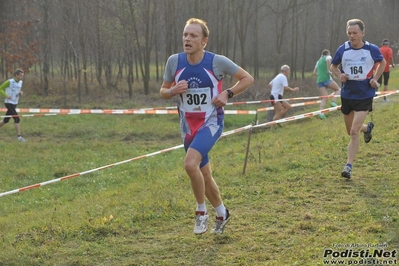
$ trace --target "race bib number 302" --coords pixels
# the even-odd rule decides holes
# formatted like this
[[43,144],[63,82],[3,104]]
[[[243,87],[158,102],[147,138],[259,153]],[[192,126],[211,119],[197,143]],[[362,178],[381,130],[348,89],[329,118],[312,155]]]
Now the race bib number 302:
[[183,100],[183,102],[180,108],[181,108],[186,112],[206,112],[212,109],[213,108],[211,102],[211,90],[208,86],[208,88],[189,88],[186,93],[182,94]]

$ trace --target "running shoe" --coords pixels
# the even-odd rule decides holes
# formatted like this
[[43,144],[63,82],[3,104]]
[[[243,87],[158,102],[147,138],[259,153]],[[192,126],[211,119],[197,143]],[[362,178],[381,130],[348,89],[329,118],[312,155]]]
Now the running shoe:
[[335,103],[337,102],[331,102],[331,107],[336,107],[339,106]]
[[368,132],[364,133],[364,139],[365,143],[369,143],[371,141],[372,137],[372,132],[374,125],[374,123],[373,122],[369,122],[367,125],[367,131]]
[[18,139],[18,141],[22,142],[26,142],[28,141],[21,136],[19,136]]
[[327,119],[326,118],[325,114],[321,113],[322,114],[319,114],[320,119],[325,120],[323,119]]
[[351,177],[352,168],[350,166],[346,165],[345,166],[341,174],[341,176],[345,178],[350,179]]
[[209,216],[204,212],[200,212],[196,211],[195,214],[196,215],[195,220],[194,233],[197,234],[201,234],[205,233],[208,229],[208,224]]
[[228,209],[226,209],[226,219],[223,218],[225,217],[216,217],[215,227],[212,229],[211,233],[218,234],[222,234],[226,225],[229,221],[231,216],[230,215]]

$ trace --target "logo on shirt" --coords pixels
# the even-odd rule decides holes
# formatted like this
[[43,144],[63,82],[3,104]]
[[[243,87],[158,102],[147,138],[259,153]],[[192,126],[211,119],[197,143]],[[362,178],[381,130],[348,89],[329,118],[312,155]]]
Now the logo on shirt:
[[189,89],[190,88],[200,88],[200,84],[203,82],[198,78],[194,77],[189,78],[187,81]]

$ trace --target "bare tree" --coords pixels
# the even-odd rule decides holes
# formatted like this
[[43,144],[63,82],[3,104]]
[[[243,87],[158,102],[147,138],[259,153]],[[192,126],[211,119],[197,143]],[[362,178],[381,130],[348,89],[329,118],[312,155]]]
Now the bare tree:
[[[141,82],[145,96],[152,93],[150,85],[152,80],[159,82],[165,62],[169,56],[182,50],[181,34],[184,23],[189,18],[195,16],[207,21],[211,31],[211,36],[207,49],[216,53],[225,55],[252,72],[257,79],[268,75],[270,69],[277,73],[282,63],[291,65],[293,77],[297,77],[297,72],[301,71],[301,77],[305,79],[305,73],[313,68],[321,50],[327,48],[334,52],[340,44],[346,40],[345,24],[348,19],[359,18],[365,21],[367,28],[367,40],[378,44],[383,38],[389,38],[393,47],[399,48],[399,40],[396,34],[396,27],[399,19],[396,15],[399,5],[398,0],[333,0],[254,0],[250,1],[232,0],[127,0],[120,1],[108,0],[2,0],[0,4],[0,72],[3,76],[17,66],[31,68],[40,74],[40,87],[42,95],[48,95],[61,78],[65,104],[68,95],[77,92],[78,101],[94,89],[113,90],[127,87],[130,100],[134,95],[135,83]],[[51,73],[58,73],[58,81],[54,81]],[[390,23],[383,23],[385,17],[389,17]]]
[[46,0],[38,0],[38,4],[40,8],[43,18],[43,22],[41,23],[42,29],[42,39],[43,41],[41,47],[42,53],[41,66],[42,64],[41,79],[42,95],[47,97],[49,89],[49,80],[50,64],[49,60],[51,51],[50,49],[51,45],[50,46],[51,40],[51,33],[50,29],[51,19],[50,10],[52,1]]
[[307,60],[306,62],[307,56],[307,52],[309,36],[309,16],[310,10],[312,10],[310,6],[306,7],[305,8],[305,13],[304,17],[305,17],[303,25],[303,32],[302,30],[303,36],[303,43],[301,52],[303,56],[302,57],[301,72],[301,76],[303,80],[305,78],[306,66]]
[[133,35],[130,33],[132,32],[130,13],[128,10],[129,5],[125,2],[121,1],[116,3],[122,11],[119,15],[115,14],[120,21],[122,35],[123,41],[123,46],[121,50],[124,58],[123,62],[126,67],[126,80],[128,87],[128,91],[129,99],[133,99],[134,70],[134,66],[135,50],[132,44],[134,41]]
[[150,79],[150,69],[151,53],[155,43],[155,31],[154,29],[156,24],[155,22],[157,7],[156,3],[153,2],[153,0],[147,0],[135,1],[135,4],[132,0],[128,0],[129,8],[132,20],[133,32],[135,39],[135,44],[138,50],[141,51],[137,55],[139,63],[140,70],[144,85],[144,94],[147,95],[150,93],[149,83]]
[[289,16],[290,12],[289,11],[293,8],[294,4],[291,0],[282,0],[280,1],[276,1],[272,4],[267,4],[268,8],[271,10],[274,15],[275,27],[275,35],[276,33],[275,40],[276,44],[275,59],[275,63],[274,70],[276,75],[279,71],[281,63],[281,58],[284,52],[283,46],[287,38],[287,29],[289,24],[292,19],[293,18]]
[[247,1],[233,0],[231,4],[232,4],[233,14],[234,18],[235,30],[239,40],[240,44],[240,48],[241,60],[240,65],[244,68],[246,68],[246,60],[247,56],[246,53],[247,49],[246,45],[248,29],[250,21],[250,18],[256,14],[256,10],[257,6],[254,1]]
[[[82,1],[78,0],[77,0],[76,5],[77,3],[77,18],[78,36],[82,61],[82,68],[79,68],[79,74],[78,78],[79,90],[80,92],[80,85],[81,83],[80,78],[82,72],[83,76],[83,82],[85,90],[85,94],[89,96],[89,89],[87,75],[88,60],[86,50],[86,38],[85,40],[87,26],[87,22],[84,21],[85,16],[82,15],[87,12],[88,12],[88,8],[83,9],[82,5]],[[85,2],[83,1],[83,3],[87,3]]]
[[[308,34],[307,30],[308,22],[309,9],[311,9],[312,5],[318,1],[316,0],[295,0],[291,2],[293,3],[291,11],[292,12],[291,29],[291,60],[290,64],[291,68],[291,77],[297,78],[298,66],[298,61],[301,56],[305,58],[306,53],[307,45],[303,44],[303,51],[300,47],[301,43],[307,43]],[[302,65],[302,67],[302,73],[304,70]],[[303,79],[305,77],[302,75]]]
[[[340,37],[345,36],[345,32],[344,27],[348,19],[355,18],[348,15],[351,13],[351,7],[347,5],[347,1],[343,0],[338,0],[334,1],[327,1],[331,5],[329,9],[331,12],[331,17],[329,31],[325,31],[330,33],[330,38],[329,47],[335,47],[337,48],[340,43]],[[326,17],[330,14],[326,13]]]
[[99,84],[102,84],[102,78],[103,62],[102,55],[104,50],[102,44],[101,32],[100,21],[101,20],[100,15],[100,0],[95,0],[95,2],[93,6],[94,12],[94,29],[95,35],[94,42],[91,42],[91,46],[94,48],[95,54],[94,59],[96,63],[96,77]]

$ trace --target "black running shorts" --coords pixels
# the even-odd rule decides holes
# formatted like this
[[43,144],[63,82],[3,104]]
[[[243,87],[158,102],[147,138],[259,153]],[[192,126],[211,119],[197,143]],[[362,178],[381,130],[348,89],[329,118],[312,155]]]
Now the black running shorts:
[[348,115],[353,111],[372,111],[373,98],[366,99],[362,100],[357,100],[347,99],[341,98],[341,112],[346,115]]

